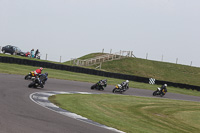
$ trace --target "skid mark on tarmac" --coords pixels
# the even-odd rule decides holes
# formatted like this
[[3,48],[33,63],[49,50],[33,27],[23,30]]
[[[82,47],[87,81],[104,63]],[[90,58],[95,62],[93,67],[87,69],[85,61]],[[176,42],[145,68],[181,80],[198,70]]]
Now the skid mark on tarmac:
[[93,121],[81,116],[76,114],[60,108],[49,101],[48,102],[48,97],[53,95],[60,94],[100,94],[98,93],[79,92],[66,92],[54,91],[50,91],[48,92],[37,92],[33,93],[30,95],[30,99],[34,102],[48,109],[61,114],[74,119],[88,123],[99,127],[103,128],[120,133],[125,133],[125,132],[118,130],[114,128],[103,125]]

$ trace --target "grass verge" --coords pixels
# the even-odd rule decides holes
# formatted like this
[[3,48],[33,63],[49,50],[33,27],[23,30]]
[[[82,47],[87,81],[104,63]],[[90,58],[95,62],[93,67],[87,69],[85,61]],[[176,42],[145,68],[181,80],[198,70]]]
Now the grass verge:
[[[48,72],[49,74],[49,78],[53,78],[60,79],[69,80],[86,82],[95,83],[100,80],[106,78],[108,81],[108,85],[113,85],[113,86],[125,80],[105,77],[93,75],[78,73],[66,71],[52,69],[44,68],[43,73]],[[21,75],[25,75],[34,70],[38,68],[38,67],[29,66],[23,65],[14,64],[4,63],[0,63],[0,73],[16,74]],[[168,92],[175,93],[190,95],[196,96],[200,96],[200,92],[195,90],[190,90],[178,88],[168,86]],[[138,82],[130,81],[129,85],[130,85],[131,88],[147,89],[152,90],[157,90],[155,89],[160,86],[156,85],[152,85]]]
[[85,117],[102,124],[124,131],[128,133],[143,132],[154,132],[152,133],[159,132],[172,133],[183,132],[181,133],[191,132],[196,133],[200,131],[200,125],[199,127],[200,121],[200,103],[196,102],[181,101],[175,100],[167,100],[155,98],[150,98],[120,95],[98,94],[89,95],[87,94],[64,94],[60,95],[56,95],[49,98],[50,101],[71,112],[73,112]]

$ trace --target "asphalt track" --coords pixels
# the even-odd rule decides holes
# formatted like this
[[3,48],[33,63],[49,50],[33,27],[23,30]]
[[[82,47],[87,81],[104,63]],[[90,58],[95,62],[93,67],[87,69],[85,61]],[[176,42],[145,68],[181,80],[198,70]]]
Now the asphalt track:
[[[91,83],[79,82],[63,80],[53,79],[48,79],[47,83],[43,89],[31,89],[27,87],[30,81],[24,80],[24,76],[18,75],[4,74],[0,74],[0,133],[114,133],[112,131],[99,127],[70,118],[57,113],[47,109],[37,104],[30,100],[29,95],[35,92],[54,91],[66,91],[66,92],[70,91],[93,92],[100,92],[98,91],[90,89]],[[175,99],[179,100],[200,101],[200,97],[190,96],[178,94],[168,93],[163,98]],[[143,96],[152,97],[152,92],[154,91],[139,89],[131,88],[123,95],[128,95]],[[112,94],[112,90],[114,86],[107,86],[107,88],[101,93]]]

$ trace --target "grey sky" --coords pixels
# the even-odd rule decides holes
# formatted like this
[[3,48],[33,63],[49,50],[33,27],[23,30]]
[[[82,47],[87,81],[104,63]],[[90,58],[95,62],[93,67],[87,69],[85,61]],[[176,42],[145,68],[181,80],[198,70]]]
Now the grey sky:
[[48,59],[50,60],[59,61],[60,56],[62,56],[62,61],[69,60],[89,53],[100,52],[104,48],[106,52],[110,52],[111,48],[113,52],[117,52],[121,50],[129,50],[133,51],[136,57],[142,58],[146,58],[146,53],[148,53],[148,59],[161,61],[162,55],[164,56],[164,61],[175,63],[178,57],[178,64],[183,64],[190,65],[191,61],[193,61],[193,66],[200,66],[199,58],[200,40],[200,0],[0,0],[0,47],[9,44],[16,45],[24,51],[28,51],[33,48],[41,51],[43,60],[45,58],[45,54],[48,53]]

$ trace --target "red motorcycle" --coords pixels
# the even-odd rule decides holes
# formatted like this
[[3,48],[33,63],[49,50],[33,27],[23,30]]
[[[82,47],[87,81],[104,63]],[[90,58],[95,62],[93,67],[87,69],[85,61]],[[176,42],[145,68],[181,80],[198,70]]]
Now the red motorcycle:
[[24,55],[26,56],[24,57],[30,57],[31,56],[30,52],[26,52]]

